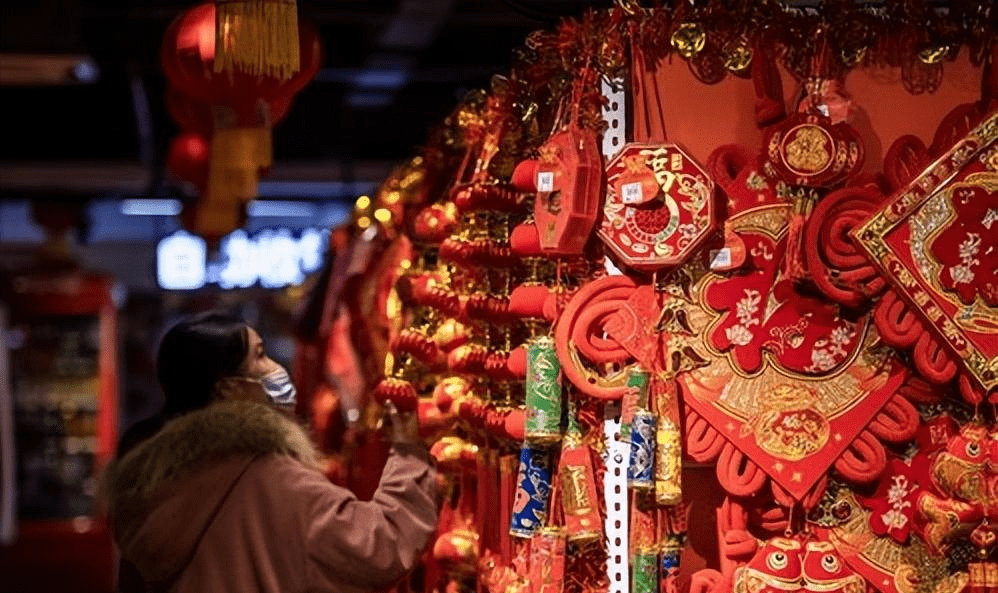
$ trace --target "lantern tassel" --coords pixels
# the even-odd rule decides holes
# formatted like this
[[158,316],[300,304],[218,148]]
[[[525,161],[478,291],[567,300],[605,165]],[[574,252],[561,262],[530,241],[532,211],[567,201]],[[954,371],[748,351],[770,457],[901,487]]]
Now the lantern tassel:
[[214,73],[238,71],[254,76],[267,76],[284,80],[289,79],[300,70],[300,59],[297,9],[295,0],[216,0],[217,10]]

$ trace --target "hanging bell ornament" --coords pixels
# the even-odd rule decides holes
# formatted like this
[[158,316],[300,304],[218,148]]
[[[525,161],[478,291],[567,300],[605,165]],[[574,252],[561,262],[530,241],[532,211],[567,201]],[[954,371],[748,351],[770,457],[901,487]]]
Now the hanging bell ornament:
[[702,26],[698,23],[682,23],[673,34],[671,38],[671,45],[682,57],[689,59],[698,54],[704,49],[706,41],[706,34]]
[[740,39],[726,46],[725,51],[724,67],[730,72],[738,74],[747,72],[753,58],[753,52],[744,39]]

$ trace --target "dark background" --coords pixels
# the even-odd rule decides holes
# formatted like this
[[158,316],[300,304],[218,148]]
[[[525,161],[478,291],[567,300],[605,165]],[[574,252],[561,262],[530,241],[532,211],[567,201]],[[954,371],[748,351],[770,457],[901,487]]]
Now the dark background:
[[[314,82],[299,94],[288,117],[274,131],[275,176],[291,180],[378,180],[392,164],[411,155],[433,125],[440,121],[469,90],[487,87],[492,74],[508,74],[513,52],[532,30],[553,26],[561,15],[578,15],[586,6],[610,4],[562,0],[534,1],[467,0],[338,0],[299,2],[299,17],[317,26],[324,44],[324,66]],[[149,171],[161,167],[167,146],[177,130],[164,105],[165,79],[159,66],[158,49],[168,23],[193,3],[162,0],[39,0],[0,3],[0,60],[15,54],[75,54],[92,56],[99,72],[96,82],[33,87],[3,86],[3,140],[0,144],[0,198],[43,197],[50,194],[95,196],[101,192],[150,193],[160,178]]]

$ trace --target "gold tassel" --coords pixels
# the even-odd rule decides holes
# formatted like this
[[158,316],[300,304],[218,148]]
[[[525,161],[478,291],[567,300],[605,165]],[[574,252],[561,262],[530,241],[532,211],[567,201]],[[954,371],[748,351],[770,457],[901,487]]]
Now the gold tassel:
[[256,197],[261,171],[272,164],[271,133],[269,127],[216,129],[212,142],[208,189],[199,206],[196,224],[199,232],[214,236],[222,236],[241,226],[241,211],[244,204]]
[[295,0],[216,0],[216,36],[214,72],[238,71],[255,76],[267,76],[284,80],[289,79],[300,70],[300,50],[297,11]]

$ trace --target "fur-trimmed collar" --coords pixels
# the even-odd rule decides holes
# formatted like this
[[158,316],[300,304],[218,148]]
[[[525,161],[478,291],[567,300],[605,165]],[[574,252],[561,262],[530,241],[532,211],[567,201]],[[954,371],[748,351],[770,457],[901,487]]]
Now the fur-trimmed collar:
[[116,502],[147,496],[161,486],[175,479],[187,470],[203,463],[238,455],[259,456],[269,454],[287,455],[313,467],[318,465],[316,450],[304,430],[291,419],[268,405],[240,401],[236,402],[220,402],[170,421],[155,435],[109,466],[105,474],[102,486],[109,513],[114,516]]

